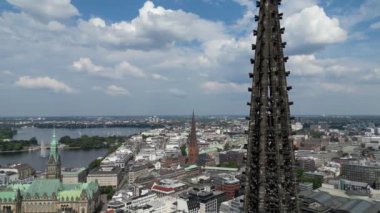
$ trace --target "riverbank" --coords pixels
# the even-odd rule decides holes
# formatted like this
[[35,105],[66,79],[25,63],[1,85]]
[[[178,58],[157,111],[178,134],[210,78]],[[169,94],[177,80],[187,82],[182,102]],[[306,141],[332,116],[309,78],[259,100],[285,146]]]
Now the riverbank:
[[86,168],[86,169],[88,172],[93,169],[100,166],[101,162],[109,155],[113,153],[117,150],[122,146],[126,144],[133,136],[136,136],[141,134],[141,131],[140,133],[136,133],[129,136],[127,136],[125,141],[120,143],[111,150],[108,150],[107,154],[102,157],[100,157],[96,159],[91,162],[90,163]]
[[[20,150],[3,151],[0,151],[0,155],[2,153],[17,153],[32,152],[39,151],[41,150],[41,146],[36,146],[34,147],[30,147],[26,149]],[[84,150],[101,149],[107,149],[105,148],[99,148],[85,149],[81,149],[81,147],[73,147],[63,146],[59,146],[58,149],[61,150]],[[50,150],[50,147],[46,147],[46,150]]]
[[[59,146],[62,165],[62,168],[73,168],[88,167],[89,163],[96,159],[102,159],[112,153],[121,145],[125,144],[124,142],[128,141],[132,136],[141,133],[147,129],[125,128],[114,128],[110,129],[100,128],[98,129],[82,129],[78,130],[58,129],[56,131],[57,140],[66,135],[73,137],[79,137],[82,135],[89,135],[108,136],[116,134],[120,136],[125,136],[124,140],[120,140],[120,144],[113,146],[112,149],[105,148],[95,149],[78,149],[78,147],[67,147]],[[43,143],[42,147],[47,150],[41,150],[41,144],[33,146],[29,152],[29,148],[7,152],[0,152],[0,162],[1,166],[5,166],[9,164],[27,163],[37,170],[40,171],[45,171],[47,162],[47,158],[49,155],[49,143],[51,139],[53,129],[24,128],[18,130],[15,140],[22,140],[25,138],[37,137],[38,142]]]

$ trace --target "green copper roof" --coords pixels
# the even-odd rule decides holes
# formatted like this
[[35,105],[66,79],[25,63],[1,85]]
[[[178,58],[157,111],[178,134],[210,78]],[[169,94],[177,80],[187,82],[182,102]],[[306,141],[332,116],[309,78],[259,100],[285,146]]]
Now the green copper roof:
[[98,185],[94,182],[89,182],[89,183],[69,184],[64,184],[64,189],[58,193],[58,199],[62,200],[65,199],[69,198],[73,198],[75,199],[80,197],[82,192],[84,192],[87,198],[91,199],[92,198],[94,193],[98,190]]
[[16,196],[16,191],[0,191],[0,200],[3,201],[11,201],[15,200]]
[[59,190],[63,189],[62,188],[62,185],[60,181],[57,179],[40,179],[33,181],[33,182],[26,191],[27,194],[28,192],[31,196],[35,196],[33,195],[37,194],[40,196],[43,196],[46,192],[46,196],[51,197],[53,193],[57,194]]
[[210,167],[207,166],[203,168],[206,169],[213,170],[228,171],[235,171],[235,172],[239,170],[238,168],[234,168],[222,167]]
[[4,201],[5,200],[13,201],[16,197],[17,192],[18,188],[24,196],[28,194],[33,197],[33,196],[38,195],[40,198],[46,194],[50,198],[54,192],[59,200],[75,199],[80,198],[82,193],[89,199],[92,199],[94,194],[98,189],[98,184],[95,182],[82,183],[74,184],[63,184],[57,179],[39,179],[34,181],[30,184],[18,184],[10,185],[6,187],[0,189],[0,199]]
[[0,200],[5,201],[3,200],[12,201],[16,198],[16,196],[18,188],[21,192],[22,193],[26,191],[30,185],[31,184],[12,184],[0,188]]
[[185,171],[197,168],[199,167],[196,165],[191,165],[189,166],[183,169],[185,169]]
[[27,191],[31,184],[14,184],[7,186],[14,191],[17,191],[18,189],[22,192],[23,192]]

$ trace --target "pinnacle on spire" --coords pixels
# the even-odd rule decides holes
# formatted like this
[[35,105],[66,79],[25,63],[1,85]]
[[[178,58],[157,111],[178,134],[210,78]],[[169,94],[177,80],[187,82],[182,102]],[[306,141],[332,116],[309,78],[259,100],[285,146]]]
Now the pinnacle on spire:
[[56,130],[54,126],[53,128],[53,132],[52,136],[55,140],[56,136]]
[[56,161],[58,160],[58,143],[56,137],[56,133],[55,126],[52,131],[52,139],[50,145],[50,155],[52,158],[53,156]]

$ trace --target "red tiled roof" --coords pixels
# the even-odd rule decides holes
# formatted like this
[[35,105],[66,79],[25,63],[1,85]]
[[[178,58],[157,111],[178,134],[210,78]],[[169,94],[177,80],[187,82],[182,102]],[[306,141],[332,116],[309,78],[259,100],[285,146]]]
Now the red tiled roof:
[[175,191],[175,189],[170,187],[165,187],[157,185],[153,185],[151,189],[156,191],[167,192]]

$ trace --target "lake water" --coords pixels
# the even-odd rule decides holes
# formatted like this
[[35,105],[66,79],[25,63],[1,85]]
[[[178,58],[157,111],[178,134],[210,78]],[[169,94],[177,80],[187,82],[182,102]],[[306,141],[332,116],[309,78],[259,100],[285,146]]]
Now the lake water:
[[[72,138],[78,138],[83,135],[94,136],[114,136],[112,135],[121,136],[128,136],[145,130],[141,128],[97,128],[75,129],[67,129],[61,128],[56,130],[56,135],[58,139],[64,136],[69,136]],[[50,143],[52,135],[53,129],[47,128],[40,128],[29,127],[17,129],[17,135],[12,139],[19,140],[28,140],[33,137],[37,137],[36,138],[40,144],[42,142],[46,144]]]
[[[141,128],[90,128],[86,129],[56,129],[57,140],[58,139],[66,135],[76,139],[82,135],[95,136],[110,136],[114,135],[121,136],[128,136],[146,130]],[[93,150],[60,150],[60,154],[62,163],[62,167],[86,167],[92,161],[99,157],[103,156],[107,153],[107,149],[95,149]],[[45,170],[48,158],[41,156],[41,150],[36,151],[15,153],[0,153],[0,165],[4,166],[8,164],[21,163],[28,163],[35,169],[41,171]],[[29,127],[31,128],[24,128],[18,129],[18,134],[13,138],[17,140],[27,140],[33,137],[36,137],[38,141],[46,144],[50,143],[53,129],[42,129]],[[46,156],[50,155],[48,150],[45,155]]]

